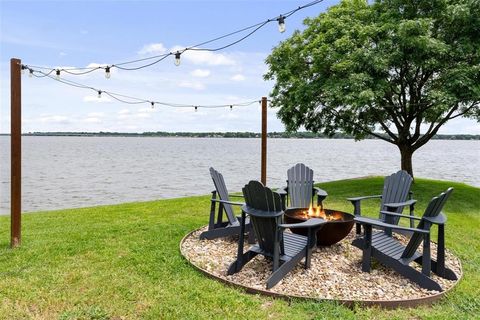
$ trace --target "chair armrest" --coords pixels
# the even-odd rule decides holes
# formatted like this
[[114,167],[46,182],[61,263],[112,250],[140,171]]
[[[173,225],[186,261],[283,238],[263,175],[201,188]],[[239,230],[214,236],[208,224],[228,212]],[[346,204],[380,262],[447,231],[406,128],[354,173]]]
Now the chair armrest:
[[216,199],[211,199],[211,201],[221,203],[233,205],[237,205],[240,206],[244,205],[244,203],[228,201],[224,200]]
[[417,217],[413,216],[405,215],[392,212],[388,211],[380,211],[380,213],[391,216],[395,216],[398,217],[411,219],[416,220],[422,220],[422,218]]
[[242,211],[249,215],[256,217],[275,217],[282,216],[284,213],[284,211],[267,211],[255,209],[250,207],[246,205],[243,205],[241,209],[242,209]]
[[402,227],[397,225],[385,223],[378,220],[373,220],[368,218],[362,217],[355,217],[354,220],[356,223],[374,226],[382,228],[387,228],[395,230],[400,230],[407,231],[424,234],[430,234],[429,230],[426,230],[414,228]]
[[355,202],[360,201],[366,199],[376,198],[380,198],[383,196],[381,195],[374,195],[370,196],[364,196],[358,197],[348,198],[346,199],[352,202]]
[[313,218],[306,221],[300,223],[288,224],[279,224],[279,227],[282,228],[312,228],[317,227],[322,225],[327,222],[324,219],[320,218]]
[[434,224],[441,225],[446,223],[447,219],[446,215],[442,212],[439,212],[441,213],[437,216],[433,217],[422,217],[426,220]]
[[394,203],[387,203],[383,205],[386,207],[393,208],[397,208],[412,205],[414,204],[418,201],[414,199],[412,199],[404,202]]
[[320,196],[327,197],[328,195],[328,193],[324,190],[318,187],[313,187],[314,192],[316,192],[316,194]]
[[[361,200],[375,198],[380,198],[383,196],[381,195],[373,195],[369,196],[363,196],[359,197],[347,198],[347,200],[351,201],[354,207],[354,216],[361,216]],[[357,232],[359,232],[359,227],[357,224]]]

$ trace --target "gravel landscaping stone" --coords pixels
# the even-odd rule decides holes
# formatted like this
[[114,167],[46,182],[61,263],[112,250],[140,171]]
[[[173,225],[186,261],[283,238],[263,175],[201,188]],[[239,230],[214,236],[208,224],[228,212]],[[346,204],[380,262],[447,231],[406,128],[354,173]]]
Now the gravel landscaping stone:
[[[422,288],[390,269],[372,260],[372,273],[365,273],[361,271],[362,251],[350,244],[356,235],[354,230],[342,241],[329,247],[316,247],[313,251],[310,269],[304,269],[303,261],[281,281],[276,286],[269,290],[265,288],[267,279],[271,273],[272,263],[260,255],[251,260],[239,273],[230,276],[226,274],[228,267],[236,258],[238,237],[230,237],[212,240],[199,240],[199,234],[208,228],[204,227],[192,233],[186,237],[181,245],[182,254],[194,265],[216,276],[239,285],[252,288],[281,294],[323,299],[356,300],[401,300],[422,298],[437,294],[437,291],[430,291]],[[455,272],[459,277],[462,273],[460,260],[447,250],[446,255],[446,265]],[[438,282],[443,289],[447,290],[454,286],[457,281],[452,281],[441,278],[432,273],[433,279]],[[436,244],[432,242],[431,247],[432,257],[436,257]],[[396,238],[405,243],[409,240],[396,234]],[[245,251],[251,246],[245,242]]]

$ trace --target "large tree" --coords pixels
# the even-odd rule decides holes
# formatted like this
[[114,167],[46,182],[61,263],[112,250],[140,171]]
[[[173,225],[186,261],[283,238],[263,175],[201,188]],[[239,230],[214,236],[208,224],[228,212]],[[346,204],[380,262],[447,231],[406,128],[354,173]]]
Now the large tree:
[[331,134],[340,130],[352,135],[359,140],[371,135],[398,146],[401,154],[401,167],[413,176],[412,157],[414,152],[429,141],[447,121],[459,117],[468,117],[480,121],[480,0],[403,0],[377,1],[371,4],[364,0],[345,0],[318,16],[304,20],[305,31],[297,31],[288,39],[280,43],[266,60],[269,69],[264,78],[276,81],[271,94],[273,107],[280,107],[278,114],[288,131],[294,131],[303,126],[307,130]]

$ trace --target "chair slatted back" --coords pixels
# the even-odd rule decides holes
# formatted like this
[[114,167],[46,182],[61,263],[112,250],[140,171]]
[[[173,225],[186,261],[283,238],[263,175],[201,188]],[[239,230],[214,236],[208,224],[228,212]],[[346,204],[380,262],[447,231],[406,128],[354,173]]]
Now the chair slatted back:
[[[217,171],[212,167],[210,167],[210,173],[216,190],[220,200],[230,201],[227,188],[222,174]],[[232,206],[229,204],[224,203],[223,206],[230,224],[234,225],[239,223],[235,216]]]
[[[282,204],[280,195],[257,181],[250,181],[242,190],[245,198],[245,202],[249,209],[254,209],[263,211],[263,214],[250,214],[250,219],[256,238],[261,249],[269,253],[273,254],[275,238],[275,233],[278,232],[278,224],[282,222],[282,216],[278,216],[278,213],[282,211]],[[280,250],[283,254],[283,233],[280,232],[279,237],[281,249]]]
[[[432,199],[426,209],[417,227],[419,229],[429,230],[431,226],[431,223],[427,222],[422,218],[427,217],[435,217],[439,215],[451,193],[453,192],[453,188],[449,188],[438,196],[433,198]],[[409,258],[413,256],[421,243],[423,239],[422,234],[414,233],[410,239],[402,254],[401,258]]]
[[[387,210],[384,204],[393,203],[405,202],[407,200],[412,183],[413,179],[405,170],[401,170],[391,175],[386,177],[385,177],[380,210]],[[393,211],[397,213],[402,213],[404,207],[400,207]],[[398,223],[398,216],[394,220],[395,224]],[[380,219],[384,220],[383,214],[380,214]]]
[[301,163],[294,166],[287,171],[287,179],[288,193],[291,207],[300,207],[305,208],[310,206],[312,199],[312,192],[314,183],[313,176],[313,170]]

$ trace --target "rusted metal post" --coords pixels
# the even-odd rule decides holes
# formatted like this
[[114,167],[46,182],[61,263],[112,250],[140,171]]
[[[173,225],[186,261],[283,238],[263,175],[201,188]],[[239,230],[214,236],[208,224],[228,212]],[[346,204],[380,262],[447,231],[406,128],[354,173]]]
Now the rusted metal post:
[[11,74],[11,157],[11,247],[14,248],[20,246],[21,242],[21,59],[12,58],[10,62]]
[[262,184],[266,186],[266,182],[267,160],[267,99],[266,97],[262,97],[261,103],[262,109],[262,125],[261,148],[261,180]]

